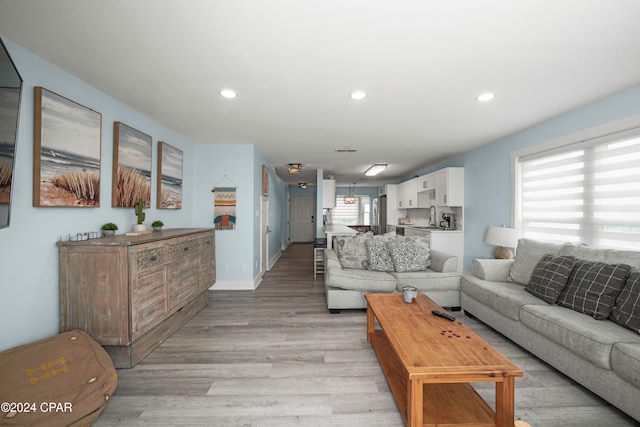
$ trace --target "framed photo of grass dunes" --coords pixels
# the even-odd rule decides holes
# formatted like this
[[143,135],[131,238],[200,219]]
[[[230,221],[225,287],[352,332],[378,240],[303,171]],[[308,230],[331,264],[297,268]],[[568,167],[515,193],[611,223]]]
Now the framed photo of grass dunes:
[[33,179],[33,207],[99,207],[100,203],[101,128],[102,115],[97,112],[41,87],[35,87],[34,94],[34,156]]
[[182,205],[182,189],[183,167],[183,152],[180,150],[164,142],[160,141],[158,145],[157,191],[156,198],[156,207],[159,209],[181,209]]
[[114,122],[114,136],[112,182],[112,207],[133,207],[142,198],[145,207],[150,208],[152,155],[152,137],[120,122]]

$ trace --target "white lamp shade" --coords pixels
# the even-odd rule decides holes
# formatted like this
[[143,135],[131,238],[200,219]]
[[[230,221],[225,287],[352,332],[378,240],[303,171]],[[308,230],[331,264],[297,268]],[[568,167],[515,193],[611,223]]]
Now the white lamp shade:
[[519,234],[518,230],[514,228],[503,227],[493,226],[489,226],[488,230],[486,235],[485,242],[490,245],[509,248],[515,248],[517,245]]

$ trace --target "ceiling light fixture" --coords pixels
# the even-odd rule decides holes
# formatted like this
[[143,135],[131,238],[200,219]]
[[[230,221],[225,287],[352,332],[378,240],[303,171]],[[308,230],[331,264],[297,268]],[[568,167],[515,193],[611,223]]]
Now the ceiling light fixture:
[[380,173],[386,169],[387,168],[387,164],[374,164],[365,171],[365,175],[368,176],[374,176]]
[[367,93],[363,91],[355,91],[350,94],[350,98],[354,100],[360,100],[364,99],[367,95]]
[[288,172],[291,174],[297,174],[301,173],[301,171],[302,165],[299,163],[289,163],[288,166]]
[[299,182],[301,183],[298,183],[298,187],[302,189],[306,189],[307,187],[307,183],[303,182]]
[[478,96],[477,96],[476,100],[480,102],[484,102],[492,100],[496,97],[495,93],[485,93]]
[[220,95],[228,99],[232,99],[237,97],[237,95],[235,91],[227,89],[224,89],[220,91]]
[[[344,196],[343,199],[343,203],[346,204],[356,204],[357,200],[357,198],[356,196],[351,194],[352,193],[351,189],[351,185],[349,185],[349,194]],[[354,181],[353,189],[355,190],[355,186],[356,184]]]

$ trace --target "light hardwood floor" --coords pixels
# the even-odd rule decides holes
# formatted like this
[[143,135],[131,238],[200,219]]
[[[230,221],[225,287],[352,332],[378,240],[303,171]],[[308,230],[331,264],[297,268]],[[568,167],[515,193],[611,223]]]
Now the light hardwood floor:
[[[286,250],[255,291],[210,292],[210,305],[190,321],[135,368],[118,370],[119,379],[118,388],[95,426],[221,426],[282,427],[291,426],[400,427],[404,425],[374,353],[366,339],[366,313],[360,310],[331,314],[326,309],[322,274],[313,279],[312,245],[295,243]],[[597,427],[634,426],[638,423],[478,321],[456,313],[459,318],[524,371],[524,377],[516,380],[516,417],[527,421],[535,427],[588,426]],[[480,384],[475,388],[492,405],[495,391],[493,386]]]

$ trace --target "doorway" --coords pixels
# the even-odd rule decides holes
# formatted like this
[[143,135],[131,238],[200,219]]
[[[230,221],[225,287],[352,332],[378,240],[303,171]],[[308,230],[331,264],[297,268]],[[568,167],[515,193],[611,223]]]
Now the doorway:
[[269,235],[270,231],[269,224],[269,206],[267,198],[263,198],[261,205],[261,270],[262,274],[267,271],[269,262],[268,263],[269,256],[268,252],[269,244]]
[[292,242],[313,242],[315,234],[315,196],[298,195],[294,195],[292,205],[292,220],[293,224],[292,229]]

